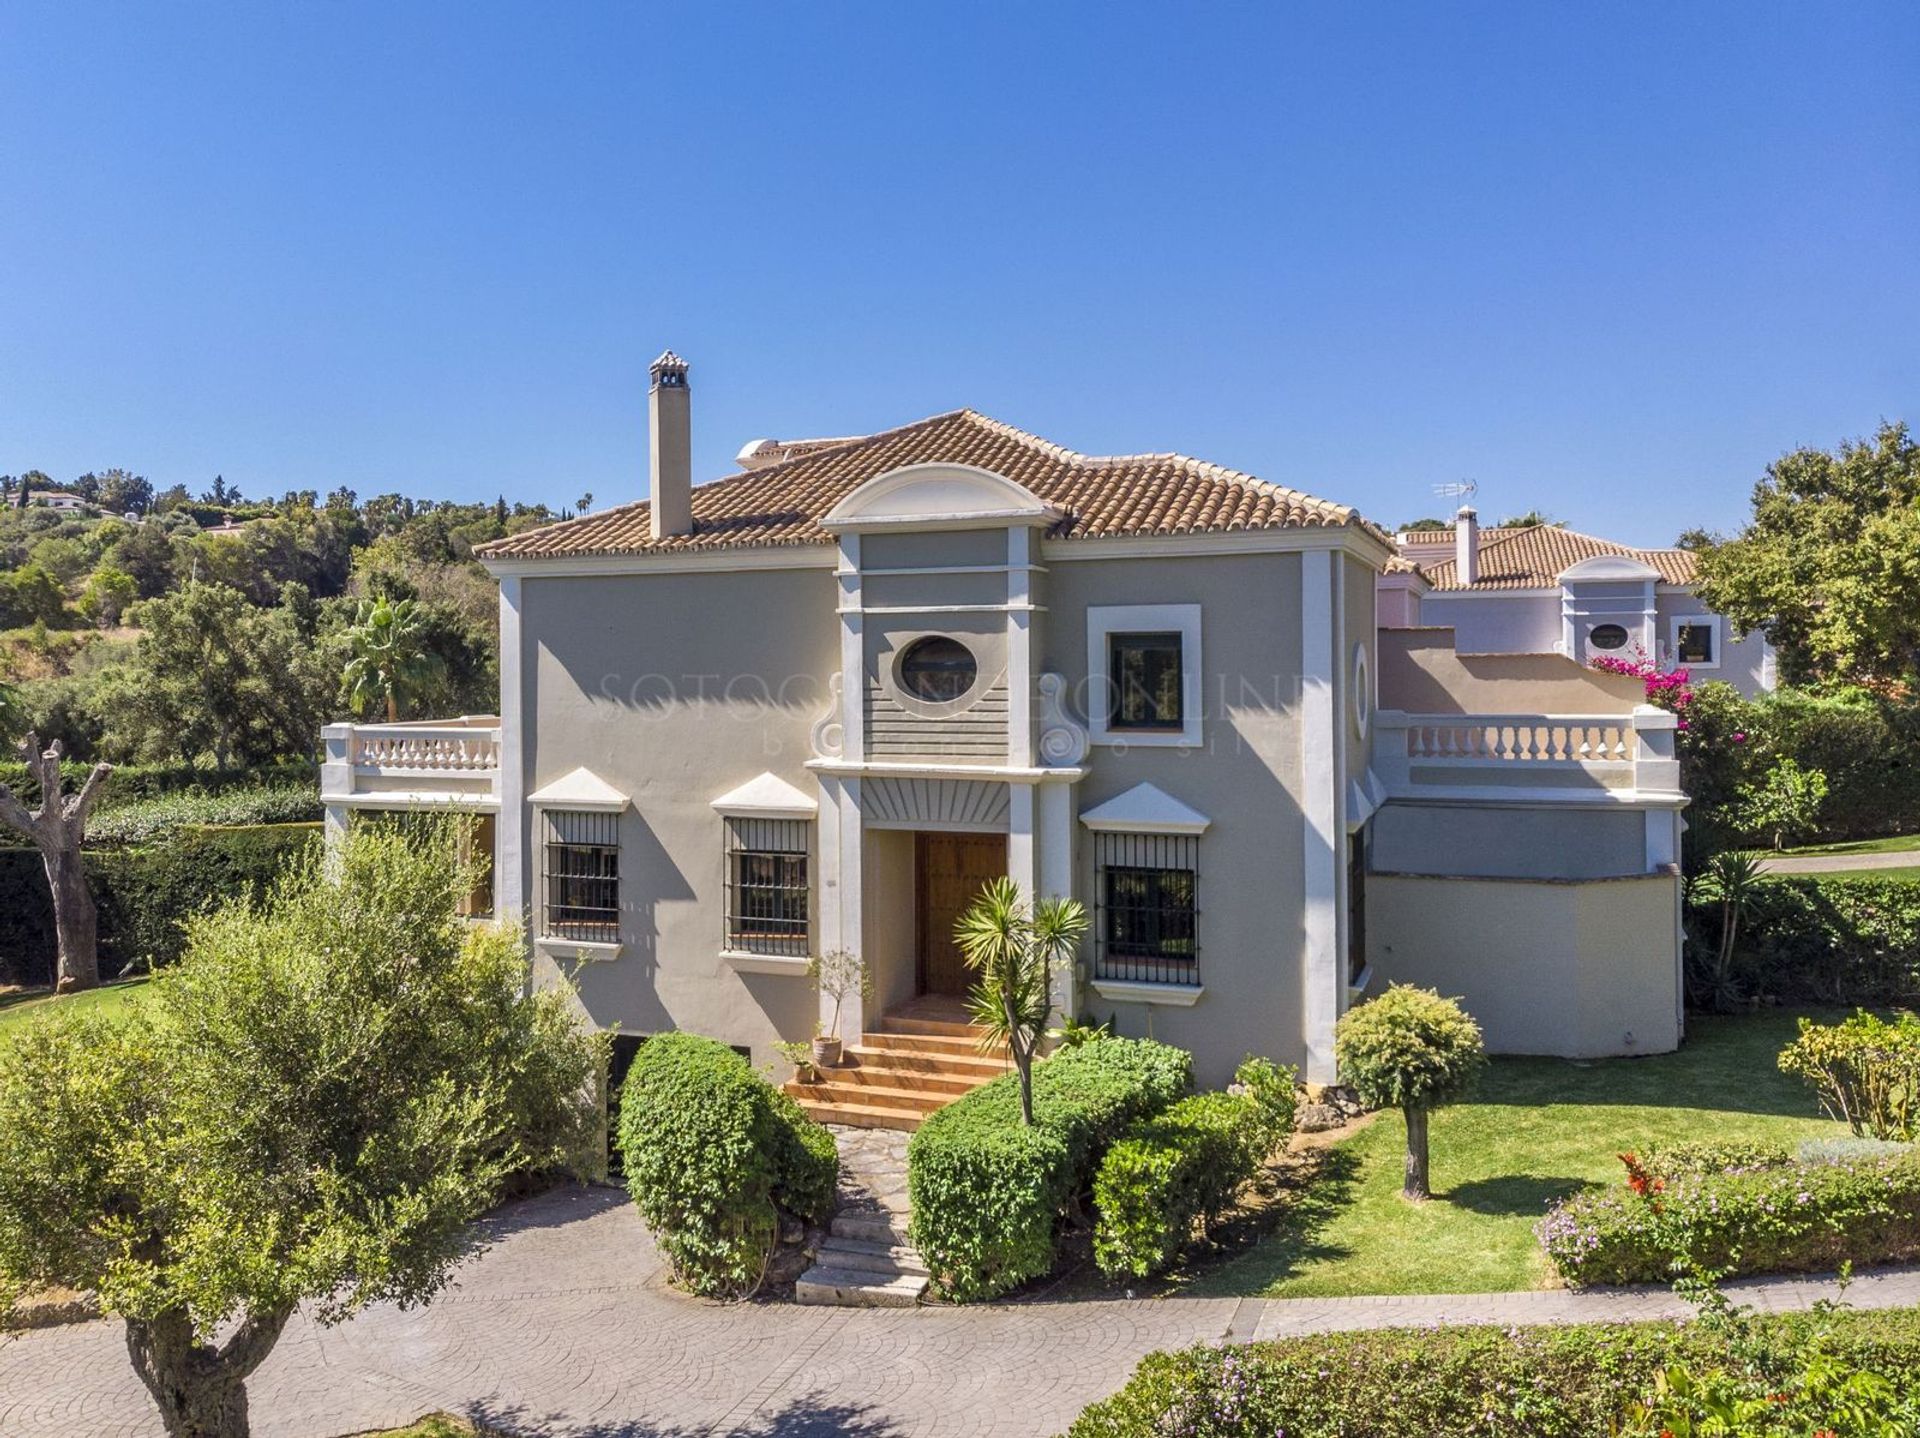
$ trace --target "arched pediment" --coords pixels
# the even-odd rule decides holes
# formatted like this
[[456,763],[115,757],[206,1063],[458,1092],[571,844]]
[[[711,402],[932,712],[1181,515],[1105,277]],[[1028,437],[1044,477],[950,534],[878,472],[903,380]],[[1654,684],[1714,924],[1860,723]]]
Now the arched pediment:
[[929,463],[901,467],[868,480],[839,502],[822,520],[823,527],[834,532],[873,529],[923,529],[962,528],[1016,524],[1050,525],[1061,515],[1023,486],[989,470],[961,464]]
[[1558,579],[1562,584],[1588,581],[1634,581],[1657,580],[1661,577],[1657,570],[1628,556],[1600,555],[1576,563],[1560,573]]

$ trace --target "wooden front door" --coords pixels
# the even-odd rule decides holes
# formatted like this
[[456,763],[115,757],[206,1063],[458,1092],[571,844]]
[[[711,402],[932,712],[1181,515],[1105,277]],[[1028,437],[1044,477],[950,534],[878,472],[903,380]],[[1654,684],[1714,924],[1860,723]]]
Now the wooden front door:
[[917,941],[920,993],[964,996],[971,987],[972,977],[954,937],[954,925],[988,882],[1007,873],[1006,840],[1004,834],[924,833],[916,834]]

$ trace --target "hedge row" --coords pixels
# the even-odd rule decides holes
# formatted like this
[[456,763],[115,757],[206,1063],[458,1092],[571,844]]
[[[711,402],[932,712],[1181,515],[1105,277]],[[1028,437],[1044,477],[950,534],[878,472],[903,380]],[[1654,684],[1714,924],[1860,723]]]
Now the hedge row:
[[181,793],[132,803],[95,815],[88,825],[88,846],[135,845],[149,843],[181,828],[215,826],[230,827],[319,822],[323,808],[316,788],[311,785],[280,785],[229,789],[209,794]]
[[832,1213],[839,1159],[833,1135],[804,1115],[792,1098],[774,1087],[726,1044],[691,1034],[669,1033],[651,1038],[636,1055],[621,1090],[618,1140],[627,1188],[681,1283],[696,1293],[720,1297],[745,1295],[759,1287],[777,1246],[785,1219],[823,1225]]
[[[1882,1006],[1920,1002],[1920,882],[1833,874],[1778,876],[1766,882],[1742,917],[1732,979],[1743,994],[1781,1002]],[[1697,950],[1718,946],[1718,906],[1700,906],[1690,911],[1689,926]]]
[[1184,1051],[1148,1040],[1105,1038],[1068,1048],[1034,1065],[1034,1127],[1021,1122],[1017,1075],[1004,1075],[930,1115],[908,1144],[911,1237],[943,1294],[961,1301],[990,1297],[1051,1271],[1055,1258],[1057,1223],[1063,1211],[1087,1192],[1103,1152],[1134,1120],[1168,1107],[1191,1086],[1191,1057]]
[[1640,1194],[1626,1188],[1576,1196],[1555,1207],[1535,1228],[1538,1239],[1562,1276],[1573,1284],[1666,1282],[1680,1273],[1702,1270],[1729,1275],[1836,1270],[1842,1266],[1908,1261],[1920,1256],[1920,1151],[1908,1149],[1893,1157],[1829,1163],[1796,1162],[1657,1178]]
[[1249,1434],[1284,1434],[1286,1438],[1444,1438],[1468,1434],[1515,1438],[1589,1438],[1615,1431],[1625,1405],[1650,1393],[1657,1373],[1678,1362],[1698,1370],[1739,1369],[1751,1396],[1766,1396],[1790,1386],[1814,1345],[1849,1365],[1882,1374],[1903,1394],[1920,1387],[1920,1309],[1787,1315],[1751,1320],[1737,1337],[1710,1325],[1637,1324],[1390,1330],[1297,1338],[1241,1347],[1204,1346],[1147,1357],[1120,1393],[1087,1409],[1069,1430],[1069,1438],[1240,1438]]
[[[103,813],[126,806],[183,794],[212,795],[239,789],[302,787],[318,793],[318,767],[307,761],[288,761],[271,765],[222,771],[186,765],[116,765],[97,812]],[[10,758],[0,764],[0,781],[31,802],[38,802],[38,787],[29,780],[25,764]],[[84,781],[93,765],[81,763],[62,764],[63,777],[71,791]]]
[[[110,976],[135,963],[161,965],[177,957],[182,947],[181,921],[204,907],[244,894],[257,896],[291,854],[318,840],[320,825],[307,823],[229,828],[193,828],[178,830],[164,842],[140,848],[88,851],[85,861],[100,916],[100,947],[102,976]],[[31,848],[0,848],[0,982],[36,985],[49,983],[56,946],[51,903],[41,857]]]
[[1248,1059],[1236,1075],[1239,1092],[1197,1094],[1179,1101],[1164,1111],[1136,1121],[1108,1150],[1099,1167],[1092,1187],[1097,1216],[1093,1242],[1094,1259],[1107,1275],[1152,1276],[1171,1267],[1198,1230],[1211,1225],[1267,1156],[1292,1133],[1295,1105],[1294,1074],[1263,1060]]

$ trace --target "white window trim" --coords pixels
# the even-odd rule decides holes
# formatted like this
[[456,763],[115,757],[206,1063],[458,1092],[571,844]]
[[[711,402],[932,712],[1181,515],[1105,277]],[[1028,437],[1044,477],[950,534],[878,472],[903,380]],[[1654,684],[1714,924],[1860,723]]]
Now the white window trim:
[[[1165,604],[1161,605],[1090,606],[1087,613],[1088,718],[1091,744],[1108,746],[1197,748],[1202,742],[1203,659],[1200,604]],[[1115,730],[1109,727],[1108,639],[1113,633],[1174,632],[1181,634],[1183,727],[1178,731]]]
[[[1670,618],[1668,630],[1669,651],[1676,666],[1684,664],[1689,669],[1708,670],[1722,668],[1725,639],[1724,627],[1720,616],[1713,614],[1675,615]],[[1679,630],[1683,626],[1707,626],[1711,629],[1713,658],[1706,662],[1692,662],[1683,660],[1680,656]]]

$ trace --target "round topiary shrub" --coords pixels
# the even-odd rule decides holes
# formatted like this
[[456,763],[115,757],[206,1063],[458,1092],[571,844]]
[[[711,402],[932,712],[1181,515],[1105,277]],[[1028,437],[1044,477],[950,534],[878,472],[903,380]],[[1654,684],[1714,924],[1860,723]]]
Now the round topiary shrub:
[[1340,1076],[1369,1108],[1399,1107],[1406,1119],[1407,1149],[1403,1194],[1416,1200],[1429,1197],[1428,1115],[1432,1109],[1463,1097],[1486,1064],[1484,1042],[1479,1025],[1453,1000],[1413,986],[1393,985],[1383,995],[1349,1011],[1335,1026],[1335,1054]]
[[640,1048],[621,1091],[618,1143],[630,1194],[682,1286],[706,1296],[737,1297],[757,1290],[777,1249],[783,1218],[822,1225],[831,1215],[839,1162],[834,1138],[724,1043],[688,1034],[672,1033],[653,1037]]

